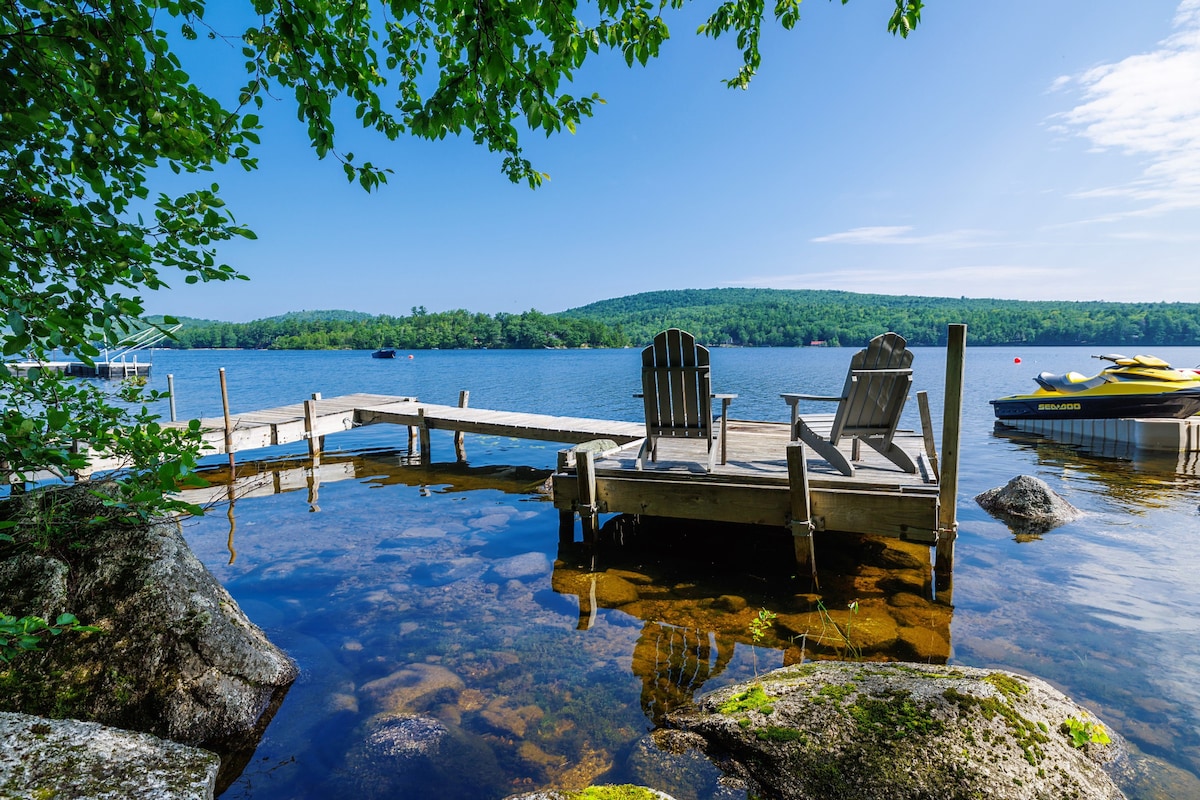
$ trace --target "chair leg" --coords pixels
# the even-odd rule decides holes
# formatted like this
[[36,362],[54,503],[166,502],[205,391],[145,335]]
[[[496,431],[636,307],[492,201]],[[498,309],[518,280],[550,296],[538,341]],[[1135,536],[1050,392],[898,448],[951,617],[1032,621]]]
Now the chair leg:
[[867,444],[905,472],[914,475],[918,470],[917,466],[909,454],[892,442],[869,438],[865,440]]
[[854,467],[838,449],[832,443],[816,434],[801,421],[799,425],[799,432],[801,440],[808,445],[842,474],[849,477],[854,477]]
[[652,437],[648,437],[643,440],[642,444],[635,459],[635,470],[642,471],[644,462],[647,453],[652,451],[653,445]]

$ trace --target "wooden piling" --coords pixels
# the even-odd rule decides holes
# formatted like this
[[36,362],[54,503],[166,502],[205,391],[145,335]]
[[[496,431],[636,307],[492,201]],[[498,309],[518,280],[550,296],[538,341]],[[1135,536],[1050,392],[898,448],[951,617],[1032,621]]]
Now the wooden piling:
[[965,360],[966,324],[954,324],[949,326],[948,335],[942,437],[942,455],[940,462],[938,537],[936,548],[935,571],[938,575],[948,577],[953,571],[954,544],[957,534],[957,493]]
[[[559,508],[559,544],[569,544],[574,542],[574,525],[575,511]],[[564,473],[575,464],[574,453],[570,448],[557,451],[557,473]]]
[[[466,461],[464,433],[461,429],[454,432],[454,444],[457,461],[462,462]],[[458,408],[467,408],[469,401],[469,391],[465,390],[461,390],[459,396]]]
[[428,425],[425,419],[425,409],[423,407],[417,409],[417,426],[420,442],[420,451],[423,464],[427,464],[431,463],[431,455],[430,434]]
[[807,465],[802,444],[798,442],[787,445],[787,458],[791,510],[789,526],[792,532],[795,556],[798,568],[810,571],[815,588],[819,588],[815,558],[815,546],[813,536],[814,526],[811,519],[811,505]]
[[320,438],[316,433],[316,426],[317,412],[315,399],[304,400],[304,419],[305,435],[308,441],[309,456],[315,459],[318,458],[321,452],[321,445]]
[[220,385],[223,409],[224,425],[224,440],[230,468],[231,480],[235,470],[235,465],[232,434],[232,426],[228,396],[226,376],[225,370],[222,366],[219,370]]

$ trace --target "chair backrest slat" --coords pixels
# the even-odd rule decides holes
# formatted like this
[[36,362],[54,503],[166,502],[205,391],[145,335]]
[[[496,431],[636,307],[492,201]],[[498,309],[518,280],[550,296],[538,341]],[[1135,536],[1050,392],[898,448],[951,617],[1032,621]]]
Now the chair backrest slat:
[[710,436],[712,423],[711,406],[711,378],[709,370],[709,354],[707,348],[696,344],[694,336],[678,329],[672,328],[658,334],[651,345],[642,351],[642,379],[645,410],[648,431],[667,436],[692,437]]
[[837,410],[830,433],[830,440],[835,443],[844,435],[883,435],[889,439],[895,433],[912,381],[912,352],[906,349],[906,340],[897,334],[889,332],[873,338],[867,346],[853,356],[842,395],[843,399]]

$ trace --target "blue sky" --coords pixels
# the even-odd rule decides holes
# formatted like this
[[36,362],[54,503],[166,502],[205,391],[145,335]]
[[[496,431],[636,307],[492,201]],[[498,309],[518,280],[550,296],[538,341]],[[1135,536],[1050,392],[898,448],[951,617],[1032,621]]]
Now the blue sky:
[[[885,31],[891,0],[808,1],[794,31],[771,30],[764,39],[761,71],[747,92],[723,87],[740,62],[733,42],[694,36],[703,8],[676,18],[659,60],[628,70],[619,55],[603,54],[575,80],[577,93],[596,91],[608,101],[572,135],[527,137],[527,156],[552,179],[536,191],[507,182],[497,158],[468,140],[386,142],[344,125],[342,147],[395,171],[387,187],[369,195],[346,180],[336,160],[317,161],[287,99],[269,101],[258,172],[218,174],[228,204],[259,239],[225,245],[218,254],[252,281],[177,288],[148,296],[148,310],[240,322],[300,309],[344,309],[404,315],[411,308],[551,312],[648,290],[741,286],[1042,300],[1200,301],[1200,1],[1031,0],[929,4],[921,27],[905,41]],[[228,69],[242,63],[231,49]]]

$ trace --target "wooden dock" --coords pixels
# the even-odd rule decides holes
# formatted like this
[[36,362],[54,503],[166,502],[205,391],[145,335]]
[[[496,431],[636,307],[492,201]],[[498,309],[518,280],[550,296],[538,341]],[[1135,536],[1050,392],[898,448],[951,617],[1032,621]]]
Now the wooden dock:
[[[639,469],[636,460],[647,429],[640,423],[469,408],[469,393],[461,392],[458,406],[423,403],[412,397],[356,394],[325,399],[318,394],[301,403],[199,421],[207,455],[229,453],[231,469],[235,453],[305,441],[313,461],[308,478],[317,477],[325,437],[362,426],[384,423],[408,427],[408,456],[418,453],[425,467],[433,464],[430,430],[454,431],[457,461],[465,460],[462,437],[465,433],[555,442],[575,446],[561,451],[552,482],[555,507],[560,510],[560,537],[573,539],[577,514],[586,540],[595,535],[600,513],[617,513],[788,528],[794,537],[797,561],[815,568],[812,532],[822,530],[883,535],[936,547],[935,572],[947,577],[952,569],[956,532],[956,500],[965,326],[949,326],[941,454],[935,451],[930,412],[923,392],[918,392],[923,431],[898,432],[895,442],[920,463],[917,474],[908,474],[867,446],[858,454],[848,441],[844,454],[856,464],[853,477],[845,476],[793,438],[782,402],[780,421],[729,421],[720,435],[727,438],[727,461],[708,472],[705,440],[661,438],[657,460]],[[97,459],[92,471],[117,467]]]

